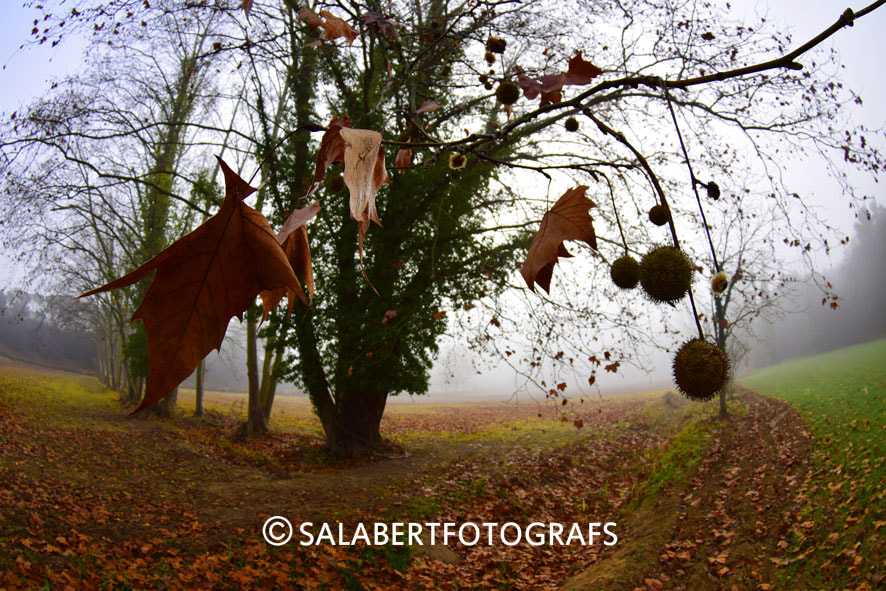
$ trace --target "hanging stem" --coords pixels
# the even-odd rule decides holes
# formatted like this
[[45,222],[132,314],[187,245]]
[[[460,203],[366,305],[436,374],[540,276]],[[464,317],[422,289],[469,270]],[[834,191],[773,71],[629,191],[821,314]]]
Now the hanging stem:
[[716,272],[720,273],[720,267],[710,233],[710,231],[697,187],[698,182],[694,174],[691,163],[679,126],[675,112],[673,108],[669,92],[666,84],[662,83],[662,87],[671,116],[676,130],[679,141],[689,172],[692,186],[702,219],[705,232],[711,252]]
[[609,189],[610,195],[617,224],[625,252],[625,256],[629,255],[629,250],[624,233],[614,195],[612,184],[609,178],[601,173],[597,172],[606,179]]
[[[662,205],[670,212],[670,208],[667,202],[665,194],[656,176],[645,158],[625,137],[622,133],[616,131],[597,118],[588,107],[583,107],[582,112],[595,123],[600,131],[613,137],[628,148],[635,156],[649,177],[658,195]],[[690,285],[687,291],[693,312],[693,316],[700,338],[704,340],[704,332],[702,328],[694,299],[693,293]],[[679,242],[672,215],[668,215],[668,222],[672,237],[673,244],[675,248],[680,249]]]

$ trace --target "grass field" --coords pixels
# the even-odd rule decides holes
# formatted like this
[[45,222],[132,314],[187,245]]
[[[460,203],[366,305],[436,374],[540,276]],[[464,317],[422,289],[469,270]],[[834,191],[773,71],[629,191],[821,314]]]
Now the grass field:
[[886,533],[886,383],[886,340],[881,340],[790,362],[768,368],[742,380],[746,387],[787,402],[799,410],[815,438],[814,471],[805,493],[805,527],[795,531],[790,541],[794,559],[785,571],[785,578],[812,585],[843,586],[853,571],[868,571],[879,568],[882,575],[884,537]]

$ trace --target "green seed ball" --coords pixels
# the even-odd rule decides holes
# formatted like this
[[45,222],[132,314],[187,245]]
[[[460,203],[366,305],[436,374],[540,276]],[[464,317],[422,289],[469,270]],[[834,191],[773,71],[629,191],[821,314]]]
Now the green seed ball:
[[654,300],[661,302],[675,302],[684,297],[690,286],[692,275],[692,266],[685,254],[680,250],[671,246],[663,246],[655,249],[643,257],[640,263],[640,282],[645,292]]
[[610,269],[611,280],[619,287],[623,289],[633,289],[639,283],[639,275],[640,265],[633,257],[626,255],[615,260]]
[[668,223],[670,216],[668,210],[661,205],[655,205],[649,210],[648,215],[651,222],[657,226],[662,226]]
[[675,356],[673,364],[673,373],[676,384],[679,390],[690,399],[700,401],[709,400],[715,396],[726,384],[729,372],[729,362],[726,354],[721,347],[695,337],[682,345]]
[[564,123],[566,130],[570,132],[575,132],[579,129],[579,124],[577,120],[573,117],[569,117]]
[[512,105],[518,101],[520,97],[520,91],[516,83],[509,81],[504,81],[499,84],[495,94],[498,101],[505,105]]

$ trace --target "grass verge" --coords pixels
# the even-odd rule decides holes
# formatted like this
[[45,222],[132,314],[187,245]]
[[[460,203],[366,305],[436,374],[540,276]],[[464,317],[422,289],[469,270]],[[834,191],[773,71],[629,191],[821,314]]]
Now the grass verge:
[[[886,504],[886,398],[886,339],[770,367],[742,380],[746,387],[787,402],[798,409],[815,437],[814,469],[805,490],[803,502],[803,518],[790,536],[789,558],[783,561],[782,577],[785,588],[853,585],[858,589],[879,587],[886,577],[883,565]],[[867,586],[857,586],[863,577]]]

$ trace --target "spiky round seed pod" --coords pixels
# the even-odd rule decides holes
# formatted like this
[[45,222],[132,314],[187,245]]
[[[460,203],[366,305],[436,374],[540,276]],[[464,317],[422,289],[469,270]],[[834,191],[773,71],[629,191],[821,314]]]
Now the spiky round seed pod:
[[660,302],[674,302],[682,299],[690,287],[692,274],[692,266],[685,254],[680,250],[671,246],[663,246],[655,249],[644,256],[640,263],[640,282],[645,292],[653,299]]
[[572,132],[576,132],[579,127],[579,123],[574,117],[570,117],[565,120],[564,125],[567,131]]
[[344,190],[346,186],[343,178],[340,174],[329,179],[328,183],[328,187],[329,191],[334,192],[340,192]]
[[708,197],[715,201],[719,199],[721,194],[719,186],[714,182],[712,181],[708,183],[707,188]]
[[715,294],[719,294],[723,293],[728,285],[728,279],[726,274],[721,272],[714,276],[711,283],[712,290]]
[[506,45],[506,41],[500,38],[490,36],[487,40],[485,48],[489,52],[500,54],[504,53]]
[[639,281],[639,263],[632,257],[628,255],[624,255],[613,262],[610,269],[611,280],[619,287],[623,289],[631,289],[635,288]]
[[494,64],[496,59],[494,54],[488,51],[484,54],[484,58],[486,62],[490,65]]
[[677,387],[684,395],[693,400],[702,401],[711,399],[721,390],[726,383],[729,371],[729,362],[726,354],[721,347],[695,337],[682,345],[674,357],[673,368],[673,374]]
[[512,105],[518,101],[520,97],[520,91],[516,83],[509,81],[504,81],[499,84],[495,94],[498,101],[505,105]]
[[485,74],[480,74],[478,77],[479,82],[483,84],[486,84],[488,81],[489,80],[487,75]]
[[648,215],[651,222],[657,226],[662,226],[668,223],[670,218],[668,210],[658,203],[649,210]]
[[488,82],[484,83],[484,88],[488,91],[493,89],[494,85],[491,81],[486,81]]
[[459,153],[455,153],[450,156],[449,163],[449,167],[454,170],[460,169],[465,167],[466,161],[466,155]]

